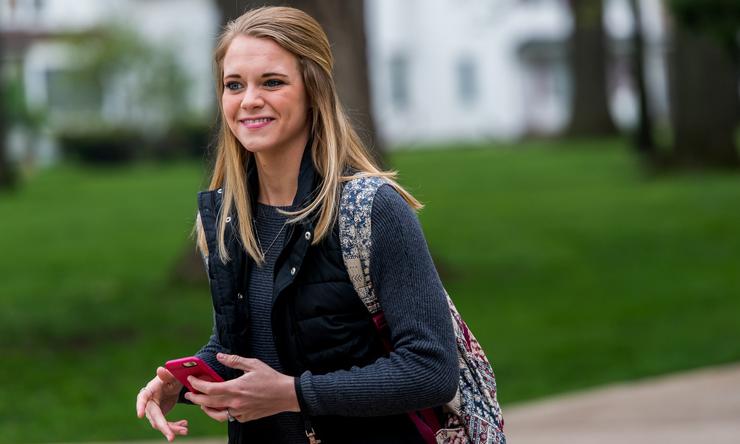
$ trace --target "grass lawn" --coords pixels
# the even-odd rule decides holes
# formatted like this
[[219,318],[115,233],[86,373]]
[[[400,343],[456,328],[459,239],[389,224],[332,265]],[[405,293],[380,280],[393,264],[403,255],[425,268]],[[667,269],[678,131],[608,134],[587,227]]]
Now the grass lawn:
[[[406,151],[392,155],[392,165],[401,171],[400,180],[428,206],[420,214],[430,247],[453,298],[495,365],[503,408],[514,402],[609,382],[740,360],[734,339],[740,337],[740,278],[736,270],[740,255],[740,175],[693,175],[644,177],[621,141],[591,142],[530,143],[523,146]],[[132,169],[88,170],[67,166],[44,172],[23,186],[16,194],[0,194],[0,250],[0,345],[3,351],[0,442],[72,441],[157,438],[146,422],[134,418],[134,398],[139,387],[151,377],[155,367],[170,358],[190,354],[206,340],[211,328],[210,299],[206,288],[172,283],[169,277],[174,262],[186,247],[196,205],[195,194],[203,182],[201,165],[177,164],[165,167],[141,166]],[[196,407],[179,406],[174,413],[189,418],[193,435],[224,435],[224,425],[211,423]]]

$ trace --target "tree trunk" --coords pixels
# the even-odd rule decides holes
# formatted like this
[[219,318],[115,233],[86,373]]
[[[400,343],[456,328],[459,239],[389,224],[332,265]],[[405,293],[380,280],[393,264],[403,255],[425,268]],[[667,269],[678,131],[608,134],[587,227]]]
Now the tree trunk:
[[235,18],[249,8],[266,5],[286,5],[301,9],[316,19],[327,33],[335,59],[335,80],[339,96],[355,128],[370,151],[380,163],[384,161],[385,148],[375,136],[376,130],[372,112],[364,19],[364,0],[301,0],[279,1],[252,1],[240,2],[244,7],[238,8],[233,0],[217,0],[222,13],[222,23]]
[[610,115],[608,104],[608,97],[606,73],[607,69],[607,53],[605,45],[606,41],[602,19],[603,13],[603,4],[601,0],[568,0],[574,19],[574,29],[570,44],[570,55],[573,86],[573,94],[571,119],[567,132],[570,136],[603,136],[616,134],[617,130]]
[[676,23],[674,34],[674,47],[671,57],[671,113],[674,136],[674,154],[677,162],[685,166],[696,167],[735,167],[739,166],[735,137],[735,131],[739,115],[737,82],[739,70],[737,60],[723,48],[719,41],[707,35],[691,31]]
[[639,0],[630,0],[635,24],[633,42],[633,76],[635,80],[636,91],[638,98],[638,125],[634,135],[634,140],[635,146],[639,154],[648,159],[653,158],[656,153],[653,135],[653,125],[648,100],[647,89],[645,80],[644,53],[645,44],[642,23],[642,16],[639,3]]
[[[223,25],[239,16],[249,8],[258,6],[258,2],[254,1],[252,6],[247,6],[249,2],[245,2],[236,0],[216,0],[217,6],[221,14],[221,25]],[[268,4],[271,2],[260,2],[260,4]]]
[[[5,113],[6,100],[7,100],[4,89],[5,84],[4,79],[0,78],[0,184],[0,189],[5,189],[12,188],[16,183],[16,176],[9,158],[9,152],[7,144],[7,123]],[[4,71],[3,66],[5,61],[6,51],[4,39],[0,38],[0,77],[2,77]]]

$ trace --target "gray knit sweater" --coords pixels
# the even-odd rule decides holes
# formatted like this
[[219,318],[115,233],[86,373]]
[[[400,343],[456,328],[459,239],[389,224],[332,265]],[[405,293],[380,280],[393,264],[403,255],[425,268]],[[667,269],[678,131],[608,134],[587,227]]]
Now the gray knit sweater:
[[[299,376],[302,399],[308,415],[370,416],[396,414],[446,402],[455,394],[458,378],[454,334],[443,288],[433,263],[417,217],[400,195],[387,184],[378,190],[374,200],[371,216],[372,232],[371,277],[389,327],[395,351],[366,367],[315,375],[308,371]],[[277,237],[266,258],[265,265],[251,268],[248,292],[250,312],[250,351],[253,357],[260,359],[277,370],[282,371],[272,337],[270,318],[272,287],[272,270],[278,253],[282,247],[282,236],[276,236],[286,219],[273,207],[258,205],[255,221],[260,241],[265,249]],[[270,442],[305,443],[306,439],[299,414],[286,413],[254,422],[249,427],[256,434],[275,437]],[[223,368],[214,357],[221,348],[215,333],[197,355],[222,372]]]

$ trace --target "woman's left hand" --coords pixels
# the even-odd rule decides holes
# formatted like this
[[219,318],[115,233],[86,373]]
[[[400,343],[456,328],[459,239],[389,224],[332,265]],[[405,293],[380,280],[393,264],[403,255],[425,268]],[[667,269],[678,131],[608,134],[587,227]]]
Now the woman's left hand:
[[244,375],[232,380],[224,382],[210,382],[191,376],[188,379],[192,386],[202,394],[196,394],[189,392],[185,394],[185,398],[194,403],[200,405],[202,410],[212,418],[221,422],[226,421],[229,415],[239,422],[244,422],[254,420],[287,411],[294,412],[300,411],[294,384],[294,378],[280,373],[258,359],[247,358],[219,353],[216,358],[225,366],[244,371]]

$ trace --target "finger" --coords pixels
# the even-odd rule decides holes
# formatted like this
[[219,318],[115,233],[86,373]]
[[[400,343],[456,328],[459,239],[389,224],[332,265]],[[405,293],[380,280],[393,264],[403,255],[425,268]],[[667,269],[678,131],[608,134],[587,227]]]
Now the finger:
[[148,410],[147,410],[145,414],[146,418],[149,422],[151,427],[156,430],[156,426],[149,413]]
[[182,436],[187,436],[188,432],[188,429],[186,428],[183,429],[175,431],[176,434]]
[[139,418],[143,418],[145,414],[145,408],[147,403],[151,397],[151,390],[145,387],[140,390],[137,396],[136,406],[137,416]]
[[148,408],[147,407],[145,415],[147,420],[149,421],[150,425],[153,429],[157,430],[157,426],[150,413]]
[[210,417],[220,422],[224,422],[228,420],[228,414],[226,409],[218,409],[212,408],[205,406],[201,406],[201,409]]
[[254,370],[264,363],[260,360],[252,358],[247,358],[236,355],[225,354],[223,353],[218,353],[216,357],[217,357],[218,361],[227,366],[232,368],[239,369],[245,371],[250,371]]
[[191,392],[185,393],[185,398],[195,404],[212,408],[217,409],[222,409],[226,408],[226,407],[222,398],[218,396],[203,394],[196,394]]
[[149,402],[147,405],[147,410],[148,416],[153,427],[161,432],[169,441],[171,441],[176,437],[172,431],[169,426],[169,424],[166,420],[159,407],[155,402]]
[[160,366],[161,367],[158,367],[156,371],[157,377],[165,383],[176,382],[177,382],[177,380],[174,376],[169,370],[164,367]]
[[181,389],[182,385],[174,376],[170,371],[165,368],[161,366],[157,368],[156,373],[159,380],[164,384],[164,388],[170,392]]
[[174,422],[168,422],[168,425],[171,431],[177,435],[181,435],[182,436],[187,435],[188,431],[188,428],[187,423],[184,419],[180,421]]
[[192,375],[188,377],[188,381],[194,389],[204,394],[211,395],[217,395],[225,393],[224,382],[213,382],[201,379],[200,379]]

